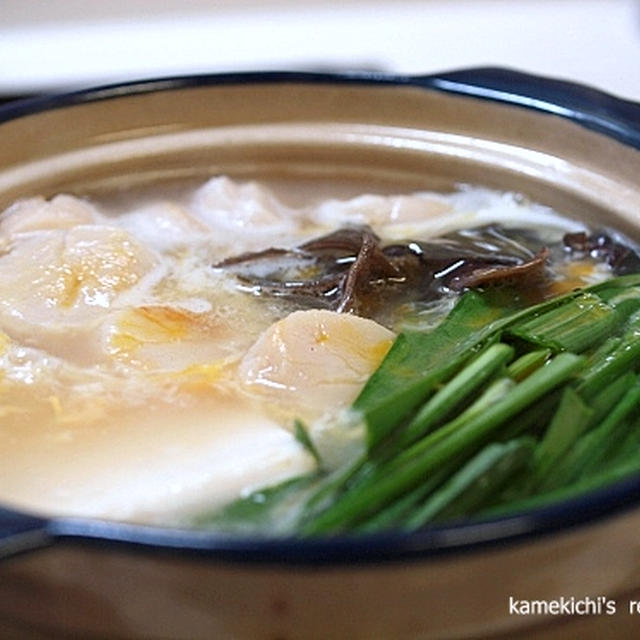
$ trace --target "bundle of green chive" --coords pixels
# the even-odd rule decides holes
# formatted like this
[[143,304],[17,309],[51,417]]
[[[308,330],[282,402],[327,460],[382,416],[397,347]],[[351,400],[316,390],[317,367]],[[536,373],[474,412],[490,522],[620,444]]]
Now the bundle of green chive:
[[[227,531],[259,532],[265,530],[289,535],[312,536],[400,530],[413,531],[432,523],[518,512],[585,493],[640,471],[640,378],[640,274],[619,277],[533,306],[525,306],[520,295],[500,289],[466,292],[442,324],[430,333],[408,332],[400,334],[380,367],[371,377],[353,407],[362,414],[367,430],[366,454],[343,469],[325,472],[320,459],[318,472],[253,494],[198,522]],[[303,424],[296,424],[298,438],[314,456],[319,457]]]

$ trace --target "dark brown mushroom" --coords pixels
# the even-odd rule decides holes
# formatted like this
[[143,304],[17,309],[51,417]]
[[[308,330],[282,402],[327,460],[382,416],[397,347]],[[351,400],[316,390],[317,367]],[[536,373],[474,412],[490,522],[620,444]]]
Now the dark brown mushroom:
[[520,281],[530,282],[544,275],[548,250],[540,250],[536,256],[530,249],[514,240],[495,227],[463,232],[429,242],[411,241],[384,246],[369,227],[345,227],[329,234],[306,242],[291,250],[272,248],[257,252],[238,255],[218,263],[216,267],[230,270],[256,293],[287,298],[302,306],[322,306],[342,312],[349,312],[371,317],[377,309],[392,301],[428,300],[437,297],[445,289],[456,290],[506,282],[517,286]]
[[508,266],[500,265],[488,267],[479,267],[453,277],[448,284],[454,290],[459,290],[499,284],[518,285],[539,282],[544,278],[545,266],[550,253],[548,248],[544,248],[534,257],[525,263]]
[[634,273],[640,271],[640,256],[630,247],[613,239],[606,233],[587,234],[583,232],[565,234],[563,241],[566,250],[570,252],[574,257],[583,258],[588,257],[604,262],[610,266],[616,275],[623,275],[627,273]]

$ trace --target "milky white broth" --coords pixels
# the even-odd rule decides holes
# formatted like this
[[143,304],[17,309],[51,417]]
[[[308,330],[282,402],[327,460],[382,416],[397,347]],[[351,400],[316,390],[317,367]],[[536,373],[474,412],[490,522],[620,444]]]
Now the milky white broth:
[[[290,201],[263,184],[216,177],[188,192],[175,190],[159,198],[145,193],[128,204],[125,196],[85,199],[63,194],[48,200],[38,197],[18,201],[0,215],[0,504],[40,513],[99,517],[154,523],[179,523],[256,489],[314,469],[314,459],[292,436],[293,418],[302,417],[328,460],[340,460],[358,450],[363,432],[358,423],[331,420],[347,409],[389,348],[400,326],[327,310],[300,310],[289,302],[251,294],[230,272],[213,266],[228,257],[273,246],[288,249],[347,224],[368,225],[385,241],[435,237],[453,230],[490,224],[538,228],[541,236],[556,241],[567,231],[581,231],[584,226],[514,195],[467,188],[449,194],[371,195]],[[594,267],[585,281],[608,275]]]

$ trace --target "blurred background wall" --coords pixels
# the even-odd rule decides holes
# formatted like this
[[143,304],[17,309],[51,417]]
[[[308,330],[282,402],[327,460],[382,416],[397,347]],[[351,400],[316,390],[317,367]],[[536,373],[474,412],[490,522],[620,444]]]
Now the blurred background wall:
[[585,83],[640,102],[640,2],[636,0],[431,0],[413,1],[227,0],[0,0],[0,99],[141,77],[207,72],[273,69],[338,70],[366,69],[413,74],[428,73],[472,66],[499,65]]

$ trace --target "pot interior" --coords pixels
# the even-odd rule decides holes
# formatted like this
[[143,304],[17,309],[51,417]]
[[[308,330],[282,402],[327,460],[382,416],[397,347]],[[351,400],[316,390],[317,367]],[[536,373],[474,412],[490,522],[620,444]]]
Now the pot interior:
[[0,153],[0,207],[6,207],[17,198],[37,194],[49,196],[62,191],[78,194],[222,174],[238,178],[265,178],[294,183],[319,192],[366,187],[378,191],[403,191],[414,189],[448,190],[461,183],[515,191],[581,220],[614,226],[629,234],[635,233],[640,191],[636,178],[640,165],[640,153],[605,136],[590,131],[567,119],[522,108],[415,87],[376,85],[358,85],[284,81],[168,89],[70,105],[16,118],[0,125],[3,144]]
[[461,183],[520,193],[561,213],[599,227],[612,227],[632,237],[640,238],[640,183],[640,152],[612,139],[586,129],[567,119],[528,109],[418,87],[375,84],[273,81],[173,88],[105,97],[26,114],[0,124],[0,210],[19,198],[36,195],[51,196],[61,192],[126,198],[128,193],[177,188],[221,174],[238,179],[260,179],[283,189],[294,201],[316,196],[370,192],[399,193],[424,189],[450,191]]

